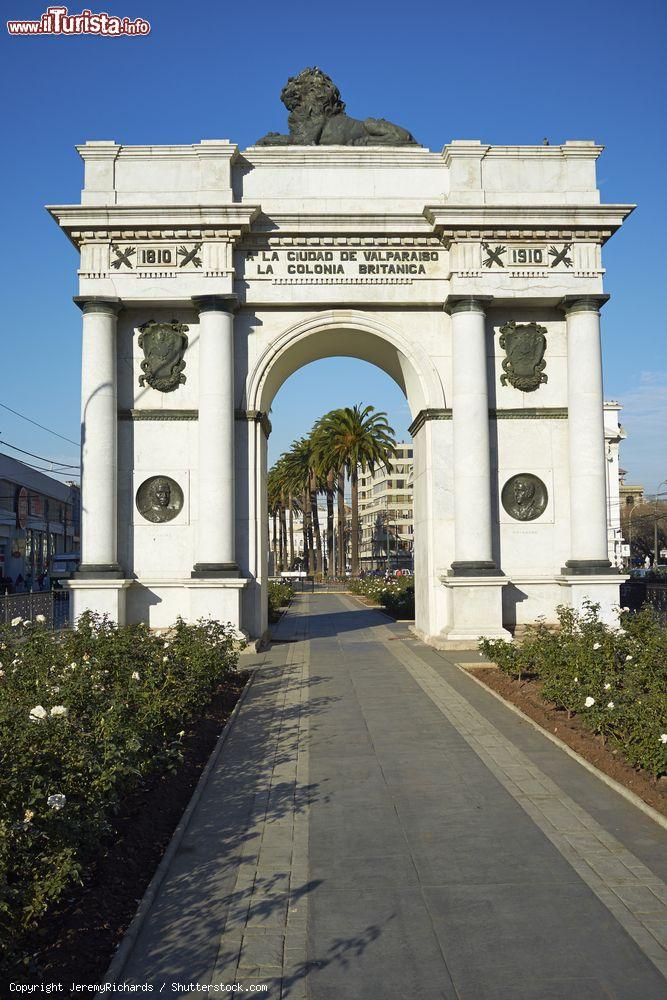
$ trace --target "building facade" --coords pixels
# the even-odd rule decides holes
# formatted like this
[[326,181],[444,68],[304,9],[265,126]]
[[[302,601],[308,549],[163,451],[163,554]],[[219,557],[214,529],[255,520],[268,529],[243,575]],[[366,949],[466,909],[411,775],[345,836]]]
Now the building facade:
[[399,442],[392,460],[390,473],[384,466],[377,466],[373,472],[358,469],[359,483],[359,546],[360,568],[364,570],[380,570],[413,569],[414,524],[413,499],[413,442]]
[[623,537],[621,522],[621,480],[619,458],[620,444],[627,436],[619,420],[621,405],[615,401],[604,402],[604,422],[607,487],[607,521],[609,558],[613,566],[621,569],[626,563],[628,554],[626,541]]
[[0,577],[15,584],[18,577],[36,580],[38,575],[48,569],[53,555],[64,552],[78,552],[80,545],[80,492],[77,484],[64,484],[5,454],[0,454]]

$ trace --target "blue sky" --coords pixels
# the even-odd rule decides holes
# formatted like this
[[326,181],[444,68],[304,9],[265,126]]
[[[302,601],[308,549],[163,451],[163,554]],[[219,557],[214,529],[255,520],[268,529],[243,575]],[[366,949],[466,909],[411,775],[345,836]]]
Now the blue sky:
[[[452,138],[478,138],[487,143],[514,144],[592,137],[607,147],[597,167],[604,202],[638,202],[639,208],[605,250],[606,287],[613,297],[603,312],[605,394],[624,403],[623,422],[629,435],[621,456],[630,479],[652,489],[667,476],[667,352],[664,329],[664,166],[666,153],[664,52],[667,39],[667,4],[662,0],[562,0],[551,4],[513,0],[479,0],[474,4],[427,0],[402,3],[338,0],[333,4],[260,0],[247,4],[193,0],[188,5],[165,0],[89,0],[89,8],[151,21],[149,37],[127,39],[2,37],[3,147],[0,168],[4,233],[0,246],[4,331],[1,401],[74,440],[78,438],[80,339],[80,315],[70,300],[76,292],[76,254],[43,209],[44,204],[78,201],[83,169],[73,146],[88,139],[111,139],[128,144],[192,143],[204,138],[228,138],[244,147],[269,130],[283,130],[286,118],[278,95],[287,76],[315,63],[334,76],[353,116],[385,116],[408,127],[422,143],[437,151]],[[364,400],[388,411],[400,435],[410,422],[402,395],[383,373],[356,362],[335,358],[299,372],[286,383],[274,402],[272,455],[283,449],[326,408]],[[0,439],[57,460],[77,461],[75,448],[0,409]],[[4,0],[4,18],[39,18],[47,4]],[[84,5],[70,2],[70,14]]]

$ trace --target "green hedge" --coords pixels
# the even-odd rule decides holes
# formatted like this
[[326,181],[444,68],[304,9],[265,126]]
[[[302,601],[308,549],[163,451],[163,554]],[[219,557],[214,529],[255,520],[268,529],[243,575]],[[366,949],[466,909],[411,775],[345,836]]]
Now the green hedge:
[[415,612],[414,587],[414,577],[398,577],[387,581],[382,578],[371,577],[360,579],[353,579],[349,581],[349,591],[374,601],[384,606],[389,613],[398,618],[413,619]]
[[16,972],[23,962],[21,939],[74,883],[79,883],[104,838],[111,833],[111,820],[123,796],[156,769],[175,768],[181,756],[180,742],[185,724],[209,701],[221,683],[231,681],[238,661],[239,638],[233,628],[208,620],[189,626],[180,619],[166,637],[151,633],[146,626],[115,627],[106,619],[86,614],[76,629],[56,636],[41,625],[16,620],[13,627],[0,628],[0,934],[0,969]]
[[289,605],[294,597],[294,588],[289,582],[273,580],[269,582],[268,591],[269,613],[269,622],[276,622],[280,616],[280,609]]
[[521,643],[483,640],[479,645],[483,654],[497,663],[501,670],[516,678],[531,677],[540,679],[542,696],[557,707],[581,718],[585,725],[615,747],[630,764],[647,770],[656,777],[667,774],[667,630],[653,609],[646,606],[637,614],[621,613],[619,628],[610,628],[599,619],[599,605],[587,603],[580,614],[565,606],[558,609],[559,629],[554,629],[541,622],[531,627]]

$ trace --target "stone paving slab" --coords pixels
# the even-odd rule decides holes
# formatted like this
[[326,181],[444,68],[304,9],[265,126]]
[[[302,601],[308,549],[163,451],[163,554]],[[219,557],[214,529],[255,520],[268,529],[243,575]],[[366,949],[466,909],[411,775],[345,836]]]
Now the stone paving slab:
[[665,996],[663,940],[667,895],[657,862],[667,842],[664,831],[601,783],[533,730],[489,697],[442,655],[406,636],[406,629],[344,595],[303,595],[279,624],[281,644],[256,659],[258,674],[125,968],[125,982],[165,982],[265,984],[272,1000],[419,997],[428,1000],[653,1000]]

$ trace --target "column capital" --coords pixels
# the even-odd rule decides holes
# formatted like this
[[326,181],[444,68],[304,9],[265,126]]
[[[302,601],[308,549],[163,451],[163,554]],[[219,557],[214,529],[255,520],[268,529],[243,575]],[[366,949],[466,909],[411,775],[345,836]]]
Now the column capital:
[[599,312],[600,310],[610,298],[609,294],[578,296],[574,295],[566,296],[558,302],[558,308],[565,312],[567,315],[580,312]]
[[94,296],[75,296],[73,299],[74,303],[79,307],[84,314],[91,313],[98,313],[116,316],[123,306],[122,300],[116,297]]
[[237,309],[239,304],[238,299],[235,295],[201,295],[192,297],[192,302],[194,306],[200,314],[204,312],[221,312],[232,313]]
[[493,300],[493,296],[484,295],[480,296],[474,295],[448,295],[444,304],[444,310],[450,315],[461,312],[478,312],[484,314],[489,305]]

